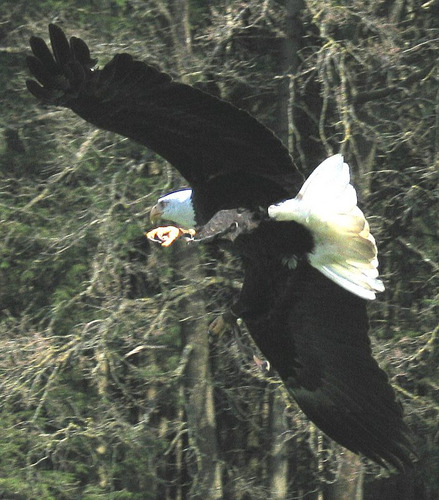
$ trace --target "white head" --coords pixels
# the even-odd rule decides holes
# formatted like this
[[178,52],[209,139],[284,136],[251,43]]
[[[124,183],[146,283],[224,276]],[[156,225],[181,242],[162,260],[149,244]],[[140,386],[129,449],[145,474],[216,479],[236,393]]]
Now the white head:
[[164,219],[172,222],[183,228],[192,228],[196,225],[194,208],[192,202],[192,189],[186,189],[170,193],[160,198],[155,206],[151,210],[150,217],[151,221],[155,223],[160,219]]

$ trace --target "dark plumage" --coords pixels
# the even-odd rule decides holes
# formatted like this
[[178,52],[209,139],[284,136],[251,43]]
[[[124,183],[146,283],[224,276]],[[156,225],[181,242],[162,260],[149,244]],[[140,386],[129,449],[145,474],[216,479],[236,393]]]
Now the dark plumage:
[[[60,27],[50,25],[49,30],[54,57],[43,40],[31,37],[32,56],[27,59],[30,71],[39,83],[32,80],[26,83],[30,92],[43,102],[67,107],[92,124],[128,137],[152,149],[170,162],[184,176],[191,186],[196,221],[199,227],[195,241],[227,240],[241,256],[246,271],[241,296],[232,308],[233,316],[242,317],[256,343],[307,416],[329,436],[354,452],[361,453],[380,464],[390,464],[400,469],[411,463],[412,448],[399,404],[385,374],[378,366],[371,353],[365,300],[342,288],[311,266],[308,257],[316,248],[315,238],[309,227],[296,221],[278,222],[267,216],[267,207],[296,195],[303,182],[286,149],[275,135],[246,112],[190,86],[175,82],[167,75],[127,54],[118,54],[101,70],[93,69],[96,63],[83,40],[73,37],[68,42]],[[295,265],[285,266],[285,260],[293,257]],[[371,247],[375,243],[371,237],[366,242]]]

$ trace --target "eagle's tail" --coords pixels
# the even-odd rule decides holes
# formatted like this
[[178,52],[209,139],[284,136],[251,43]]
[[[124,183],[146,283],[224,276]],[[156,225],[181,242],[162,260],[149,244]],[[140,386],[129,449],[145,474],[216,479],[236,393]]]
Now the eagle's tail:
[[374,299],[376,292],[384,291],[384,285],[378,277],[378,269],[377,250],[374,238],[370,232],[368,223],[363,213],[357,206],[357,196],[354,188],[350,183],[349,165],[343,162],[343,156],[339,154],[330,157],[320,164],[305,182],[296,198],[269,207],[268,212],[270,217],[276,220],[293,220],[306,226],[313,235],[315,246],[309,257],[310,264],[330,279],[349,291],[365,299]]

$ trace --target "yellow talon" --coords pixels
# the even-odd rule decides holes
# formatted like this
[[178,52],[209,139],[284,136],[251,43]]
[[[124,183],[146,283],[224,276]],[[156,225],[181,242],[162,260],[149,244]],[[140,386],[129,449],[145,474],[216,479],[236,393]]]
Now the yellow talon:
[[173,226],[165,226],[156,228],[146,233],[146,236],[149,240],[160,243],[164,247],[168,247],[182,235],[188,235],[192,237],[197,233],[192,229],[186,230]]

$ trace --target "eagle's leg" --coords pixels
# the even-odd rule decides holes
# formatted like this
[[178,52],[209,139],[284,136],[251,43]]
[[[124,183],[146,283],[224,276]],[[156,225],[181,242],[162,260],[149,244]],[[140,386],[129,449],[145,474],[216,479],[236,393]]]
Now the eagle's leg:
[[192,238],[196,233],[194,229],[188,229],[188,230],[173,226],[163,226],[154,229],[146,233],[147,238],[152,241],[160,243],[164,248],[169,246],[182,236],[186,235]]

